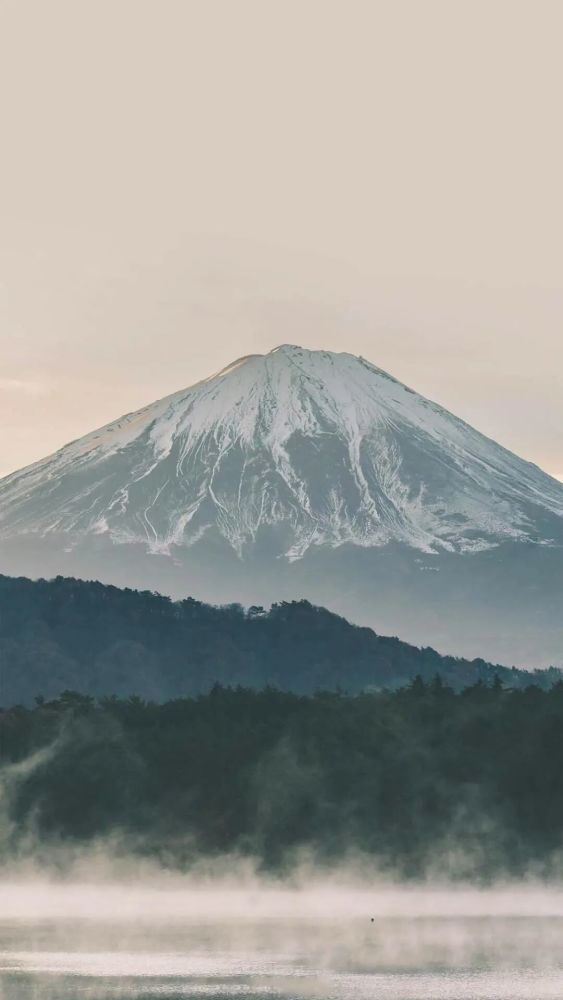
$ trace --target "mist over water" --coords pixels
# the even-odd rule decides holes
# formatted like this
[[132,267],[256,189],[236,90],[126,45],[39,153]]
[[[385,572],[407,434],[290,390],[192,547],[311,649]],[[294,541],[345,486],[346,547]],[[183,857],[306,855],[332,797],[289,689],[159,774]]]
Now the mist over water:
[[398,1000],[465,1000],[541,1000],[563,995],[563,889],[537,884],[513,884],[484,889],[434,884],[411,885],[386,882],[353,869],[330,873],[298,872],[285,881],[264,879],[233,864],[230,876],[207,872],[184,876],[152,870],[143,872],[142,881],[130,876],[113,879],[89,877],[86,870],[69,878],[44,874],[24,877],[6,872],[0,883],[0,997],[4,1000],[75,1000],[79,997],[97,998],[236,997],[318,998],[324,1000],[350,997]]
[[[109,833],[82,838],[42,828],[37,818],[49,787],[44,777],[35,784],[24,824],[15,808],[20,790],[58,757],[58,739],[0,770],[0,1000],[166,1000],[173,997],[299,1000],[546,1000],[563,996],[563,860],[556,846],[545,865],[532,860],[520,867],[527,875],[502,881],[492,862],[503,853],[503,827],[476,806],[455,813],[453,827],[432,843],[411,881],[375,855],[363,852],[352,828],[337,841],[341,848],[329,857],[316,845],[287,848],[276,866],[267,866],[257,835],[249,847],[223,854],[206,851],[180,825],[158,855],[144,833],[121,826],[110,811]],[[278,790],[287,788],[296,768],[287,768],[262,781],[260,805],[277,824],[282,816]],[[65,799],[75,816],[80,785],[77,779]],[[68,774],[77,742],[69,745],[63,774]],[[315,782],[308,804],[321,791]]]

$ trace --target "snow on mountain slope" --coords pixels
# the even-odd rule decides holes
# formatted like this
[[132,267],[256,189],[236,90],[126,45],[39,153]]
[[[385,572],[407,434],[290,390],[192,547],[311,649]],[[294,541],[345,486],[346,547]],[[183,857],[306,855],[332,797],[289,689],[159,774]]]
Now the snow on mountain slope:
[[70,545],[91,535],[104,535],[116,543],[142,543],[152,553],[171,553],[217,531],[240,555],[264,532],[275,530],[283,540],[281,555],[296,561],[312,546],[338,546],[344,543],[373,548],[394,541],[425,552],[479,552],[505,541],[559,544],[563,541],[563,485],[493,442],[439,406],[428,401],[362,358],[284,345],[268,354],[242,358],[216,375],[131,414],[61,449],[54,455],[0,481],[0,539],[64,534]]

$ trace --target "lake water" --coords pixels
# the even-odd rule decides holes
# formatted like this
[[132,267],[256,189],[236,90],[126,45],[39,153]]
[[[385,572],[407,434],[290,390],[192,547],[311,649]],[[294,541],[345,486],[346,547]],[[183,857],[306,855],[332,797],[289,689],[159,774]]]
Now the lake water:
[[235,998],[410,1000],[542,1000],[563,997],[563,894],[543,889],[508,889],[494,893],[376,888],[368,890],[317,887],[303,891],[219,889],[215,887],[151,889],[126,886],[65,886],[0,884],[0,1000],[151,1000],[182,997]]

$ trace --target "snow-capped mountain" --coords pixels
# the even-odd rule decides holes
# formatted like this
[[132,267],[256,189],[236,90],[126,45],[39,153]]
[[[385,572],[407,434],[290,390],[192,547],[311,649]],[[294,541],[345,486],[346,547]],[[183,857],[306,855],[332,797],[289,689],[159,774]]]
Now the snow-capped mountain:
[[370,547],[398,541],[424,552],[449,551],[473,552],[509,540],[552,541],[541,532],[538,516],[547,512],[563,519],[563,486],[535,467],[504,450],[437,405],[421,397],[362,358],[283,345],[267,355],[242,358],[213,377],[125,417],[65,447],[56,454],[0,482],[0,538],[19,533],[86,535],[105,533],[116,543],[140,542],[151,552],[170,553],[175,546],[188,546],[215,528],[240,555],[262,528],[281,525],[287,530],[286,558],[299,559],[311,546],[351,544]]
[[[291,580],[312,598],[322,600],[327,584],[325,573],[333,573],[332,592],[340,591],[339,600],[327,601],[355,616],[341,596],[351,591],[343,565],[351,579],[378,579],[382,565],[389,566],[390,552],[400,552],[417,574],[444,568],[439,556],[463,557],[476,567],[479,554],[544,548],[563,553],[563,485],[360,357],[283,345],[268,354],[243,357],[216,375],[120,419],[61,449],[55,454],[0,481],[0,568],[30,570],[43,572],[35,560],[37,552],[49,553],[44,572],[71,568],[73,553],[82,575],[104,576],[99,566],[120,565],[118,580],[140,586],[154,585],[152,570],[158,564],[160,589],[195,591],[198,578],[210,599],[277,597],[276,577],[282,589],[291,589]],[[129,550],[135,553],[135,571],[125,573]],[[318,573],[311,556],[324,556]],[[371,552],[373,572],[367,568],[365,551]],[[287,566],[306,563],[290,576]],[[166,564],[175,578],[167,583]],[[325,557],[334,554],[330,570]]]

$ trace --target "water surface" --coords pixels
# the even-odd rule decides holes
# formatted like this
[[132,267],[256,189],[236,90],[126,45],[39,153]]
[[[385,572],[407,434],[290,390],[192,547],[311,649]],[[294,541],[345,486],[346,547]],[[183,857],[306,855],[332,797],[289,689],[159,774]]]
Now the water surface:
[[392,889],[354,890],[313,888],[304,892],[204,888],[158,891],[127,887],[0,885],[0,1000],[151,1000],[182,997],[311,1000],[545,1000],[563,997],[563,895],[541,889],[506,890],[495,893]]

